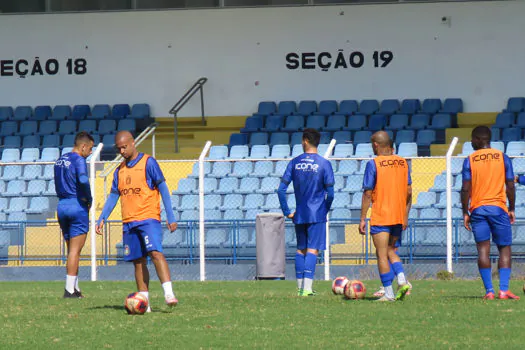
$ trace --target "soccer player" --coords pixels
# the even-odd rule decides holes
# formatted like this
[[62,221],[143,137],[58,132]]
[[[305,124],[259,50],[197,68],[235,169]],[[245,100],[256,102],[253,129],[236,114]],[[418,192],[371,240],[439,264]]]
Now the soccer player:
[[[313,283],[317,258],[319,250],[326,250],[326,226],[327,216],[334,198],[334,176],[331,163],[316,152],[320,141],[320,134],[317,130],[308,128],[304,130],[302,138],[303,154],[293,159],[287,166],[278,189],[278,196],[283,214],[288,218],[292,219],[295,225],[297,244],[295,263],[298,296],[314,296]],[[286,198],[286,189],[292,181],[293,183],[297,207],[296,211],[292,213],[288,206]]]
[[91,191],[87,171],[86,158],[91,154],[94,143],[93,137],[85,132],[80,132],[75,137],[73,150],[61,156],[54,165],[54,177],[55,189],[59,200],[57,208],[57,215],[60,227],[67,247],[66,278],[64,298],[83,298],[78,282],[79,261],[81,252],[84,246],[89,228],[89,209],[92,204]]
[[[377,301],[388,301],[403,300],[409,288],[401,261],[395,250],[396,241],[400,238],[402,231],[406,229],[411,203],[412,193],[410,171],[407,161],[403,158],[392,154],[391,140],[386,132],[380,131],[372,135],[371,141],[374,153],[378,156],[367,163],[363,181],[364,194],[362,199],[361,216],[359,231],[362,235],[366,235],[366,216],[371,203],[372,204],[371,223],[370,231],[375,248],[378,261],[378,267],[381,281],[386,293]],[[398,278],[398,290],[396,295],[393,294],[392,282],[396,273]]]
[[167,215],[167,226],[171,232],[176,231],[177,225],[171,204],[170,194],[162,172],[157,162],[153,157],[137,151],[132,133],[125,131],[119,131],[115,137],[115,144],[121,155],[125,159],[115,171],[111,191],[98,220],[96,229],[98,234],[102,234],[103,227],[120,197],[123,227],[124,260],[133,262],[135,270],[135,277],[138,291],[149,299],[149,272],[147,266],[147,255],[152,260],[163,289],[166,303],[170,307],[175,306],[178,302],[173,292],[169,268],[162,250],[162,229],[160,219],[161,211],[159,193],[162,199]]
[[[484,299],[493,300],[495,295],[492,283],[490,254],[490,244],[491,232],[493,242],[497,245],[499,252],[499,259],[498,263],[500,282],[499,299],[520,299],[509,291],[509,283],[511,272],[511,254],[512,234],[511,225],[515,220],[515,196],[514,175],[511,161],[505,154],[498,150],[490,148],[491,130],[485,126],[479,126],[473,129],[471,136],[472,147],[476,151],[464,160],[462,175],[463,183],[461,193],[461,198],[465,228],[472,231],[476,242],[478,253],[478,267],[486,292]],[[507,208],[507,199],[509,204]]]

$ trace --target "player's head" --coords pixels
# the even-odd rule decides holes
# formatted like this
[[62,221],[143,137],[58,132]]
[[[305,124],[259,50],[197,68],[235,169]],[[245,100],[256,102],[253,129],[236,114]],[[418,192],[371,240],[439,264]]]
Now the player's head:
[[472,130],[471,139],[471,143],[474,150],[477,150],[485,148],[490,147],[491,133],[491,129],[486,126],[477,126]]
[[381,154],[382,155],[389,155],[393,153],[393,143],[388,134],[384,131],[378,131],[372,135],[371,140],[373,150],[375,155]]
[[305,152],[310,149],[317,148],[320,142],[321,135],[320,134],[317,130],[310,128],[308,128],[303,131],[302,142],[303,149]]
[[115,137],[115,145],[117,149],[120,154],[125,160],[129,160],[133,158],[136,153],[135,143],[133,135],[128,131],[119,131]]
[[88,133],[84,131],[83,131],[76,134],[74,142],[74,151],[83,157],[86,158],[92,153],[92,149],[94,145],[94,138]]

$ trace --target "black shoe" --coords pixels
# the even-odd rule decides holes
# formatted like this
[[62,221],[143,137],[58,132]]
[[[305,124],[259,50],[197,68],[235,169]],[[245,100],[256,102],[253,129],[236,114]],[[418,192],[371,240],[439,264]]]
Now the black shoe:
[[75,289],[75,290],[74,294],[79,298],[85,298],[85,296],[83,296],[80,290]]
[[66,290],[65,289],[63,298],[81,298],[75,293],[77,292],[71,293]]

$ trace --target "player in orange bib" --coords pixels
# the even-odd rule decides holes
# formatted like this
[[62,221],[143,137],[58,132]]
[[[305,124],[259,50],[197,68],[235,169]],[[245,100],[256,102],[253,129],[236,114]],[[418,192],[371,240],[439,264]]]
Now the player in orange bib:
[[[406,229],[412,196],[410,170],[407,160],[392,153],[391,141],[387,133],[382,130],[374,134],[371,139],[373,149],[377,157],[367,163],[363,181],[364,194],[362,199],[361,216],[359,231],[362,235],[366,235],[366,218],[369,207],[372,203],[372,212],[370,222],[371,226],[370,231],[376,251],[379,273],[385,292],[377,301],[388,301],[403,300],[410,287],[407,282],[401,261],[396,252],[396,242],[401,236],[402,231]],[[399,287],[395,296],[391,283],[397,274]]]
[[172,232],[176,230],[177,226],[171,203],[170,194],[163,174],[156,160],[150,156],[137,151],[132,133],[126,131],[121,131],[115,135],[115,145],[125,160],[115,171],[111,192],[104,206],[96,227],[97,233],[101,235],[104,224],[120,198],[123,228],[124,260],[134,262],[136,283],[139,292],[149,299],[149,272],[147,266],[147,255],[151,258],[164,291],[165,301],[168,306],[175,306],[178,302],[173,292],[169,268],[162,250],[162,229],[160,219],[160,198],[162,198],[166,211],[168,229]]
[[[498,264],[500,279],[499,299],[520,299],[509,291],[509,283],[511,272],[511,254],[512,234],[511,225],[515,220],[515,196],[514,175],[511,160],[499,150],[490,148],[491,130],[485,126],[479,126],[473,129],[471,143],[475,152],[465,159],[462,172],[463,185],[461,192],[461,199],[464,218],[464,225],[467,230],[472,230],[477,245],[478,255],[478,266],[486,291],[485,299],[491,300],[495,298],[492,282],[492,276],[490,256],[490,237],[496,244],[499,251],[499,260]],[[509,204],[507,208],[507,199]]]

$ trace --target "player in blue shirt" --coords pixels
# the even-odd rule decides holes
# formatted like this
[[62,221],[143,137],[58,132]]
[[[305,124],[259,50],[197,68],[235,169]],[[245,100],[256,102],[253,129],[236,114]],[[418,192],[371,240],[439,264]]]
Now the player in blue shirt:
[[[326,226],[327,216],[334,198],[334,173],[330,162],[318,154],[317,150],[320,140],[320,133],[314,129],[305,129],[302,138],[303,154],[293,159],[288,165],[282,178],[278,193],[281,208],[285,216],[294,221],[297,239],[297,250],[295,260],[296,276],[299,296],[313,296],[313,282],[318,254],[319,250],[326,250]],[[293,183],[297,209],[292,213],[288,206],[286,198],[286,189],[292,181]]]
[[89,228],[89,209],[92,204],[92,199],[86,163],[86,158],[91,154],[94,143],[93,137],[84,131],[76,134],[73,151],[62,155],[56,162],[54,166],[54,175],[55,189],[59,200],[57,210],[58,221],[68,250],[66,268],[67,272],[64,298],[83,298],[82,294],[78,285],[78,273],[80,253],[84,246]]

